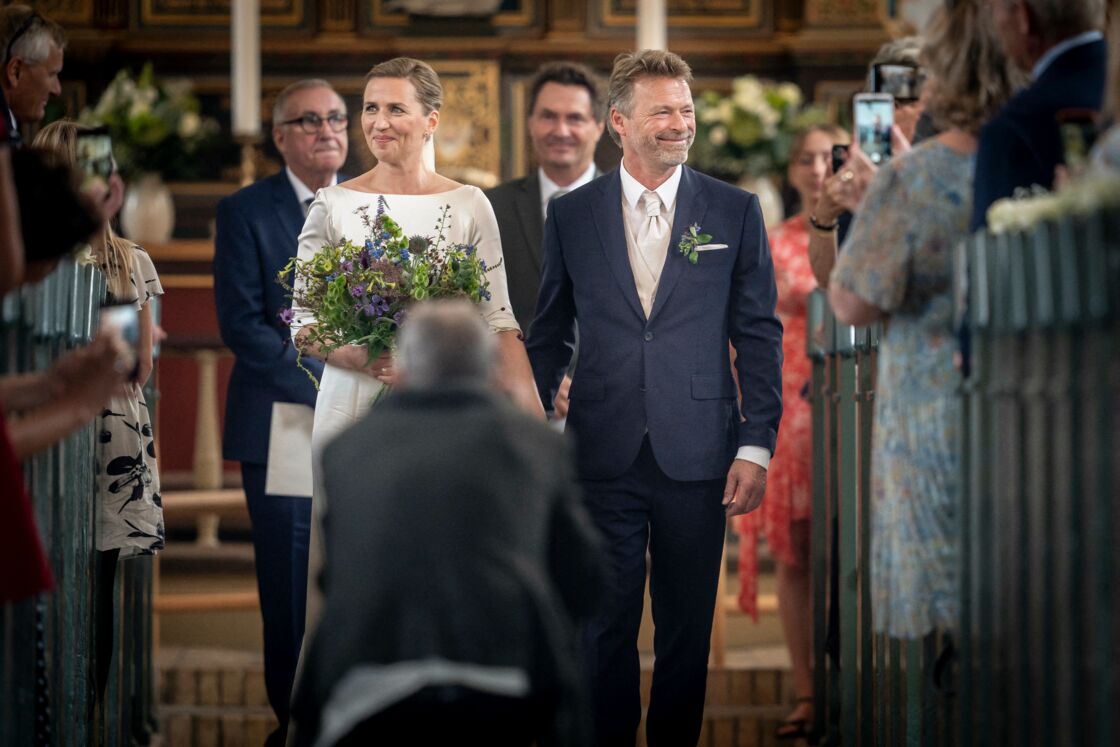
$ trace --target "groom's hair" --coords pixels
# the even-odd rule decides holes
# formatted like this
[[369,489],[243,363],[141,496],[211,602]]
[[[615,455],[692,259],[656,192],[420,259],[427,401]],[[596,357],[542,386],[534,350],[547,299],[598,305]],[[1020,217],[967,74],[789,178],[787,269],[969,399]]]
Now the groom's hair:
[[494,335],[482,319],[476,306],[464,300],[440,300],[418,304],[408,311],[401,325],[394,358],[403,389],[434,389],[454,382],[484,384],[492,378],[496,363],[496,341]]
[[632,101],[634,85],[638,79],[645,77],[656,77],[682,79],[687,83],[692,80],[692,72],[690,67],[680,56],[668,51],[647,49],[618,55],[615,59],[609,82],[607,100],[608,130],[615,143],[621,146],[621,139],[610,124],[610,111],[615,108],[626,117],[630,117],[632,113]]

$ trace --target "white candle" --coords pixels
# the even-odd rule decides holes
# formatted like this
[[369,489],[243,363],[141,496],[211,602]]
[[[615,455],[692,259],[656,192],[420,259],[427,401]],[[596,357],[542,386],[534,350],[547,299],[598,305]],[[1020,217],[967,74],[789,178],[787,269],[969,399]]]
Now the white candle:
[[260,27],[259,0],[234,0],[231,4],[232,21],[231,44],[232,92],[231,117],[233,134],[237,136],[256,137],[261,133],[260,108]]
[[644,49],[667,50],[667,19],[666,0],[639,0],[637,10],[637,47],[640,51]]

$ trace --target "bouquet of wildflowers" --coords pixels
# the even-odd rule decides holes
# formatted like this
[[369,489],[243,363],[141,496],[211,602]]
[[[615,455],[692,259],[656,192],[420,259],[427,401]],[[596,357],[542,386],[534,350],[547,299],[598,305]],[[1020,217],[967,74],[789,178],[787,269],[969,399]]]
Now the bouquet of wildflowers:
[[[474,245],[449,243],[445,236],[450,223],[450,206],[444,206],[436,226],[436,237],[406,236],[400,226],[385,212],[385,200],[379,197],[375,215],[370,217],[367,205],[356,210],[369,233],[360,246],[345,238],[334,244],[327,244],[309,260],[292,259],[279,273],[277,279],[296,304],[314,313],[317,323],[308,329],[306,340],[319,346],[325,354],[349,344],[366,346],[370,363],[391,346],[409,305],[420,301],[442,298],[465,298],[477,303],[490,298],[487,274],[495,269],[478,256]],[[294,322],[291,308],[280,312],[281,321],[289,326]],[[289,285],[286,277],[293,272],[296,283]]]
[[122,172],[129,177],[140,172],[155,172],[167,178],[196,178],[203,176],[213,150],[220,145],[220,128],[216,120],[200,115],[200,102],[192,91],[192,83],[186,79],[157,80],[151,63],[147,63],[135,79],[126,68],[118,72],[93,108],[81,111],[80,121],[86,124],[108,126],[112,138],[115,158]]
[[696,102],[696,137],[691,152],[692,163],[697,168],[719,178],[734,180],[744,176],[763,176],[784,171],[789,161],[791,144],[797,132],[811,125],[825,123],[829,118],[826,110],[815,106],[803,107],[802,91],[793,82],[775,83],[748,75],[734,78],[730,96],[711,90],[702,92]]

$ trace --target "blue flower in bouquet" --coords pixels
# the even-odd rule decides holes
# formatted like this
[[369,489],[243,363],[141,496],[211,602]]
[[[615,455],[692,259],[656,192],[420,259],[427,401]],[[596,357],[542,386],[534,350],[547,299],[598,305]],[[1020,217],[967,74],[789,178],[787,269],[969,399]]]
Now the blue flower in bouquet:
[[[304,339],[326,353],[348,344],[365,347],[370,360],[392,346],[398,328],[410,304],[429,299],[459,297],[477,302],[491,300],[487,275],[492,269],[478,256],[475,246],[452,243],[446,239],[450,222],[450,207],[445,205],[435,228],[435,238],[408,236],[387,212],[384,199],[379,197],[376,211],[371,215],[368,206],[356,210],[368,234],[358,245],[345,238],[325,245],[310,259],[293,258],[277,277],[297,306],[309,310],[316,322],[304,327]],[[283,321],[290,326],[294,318],[290,311]],[[294,273],[295,283],[287,284],[288,273]],[[341,276],[346,283],[334,282]]]

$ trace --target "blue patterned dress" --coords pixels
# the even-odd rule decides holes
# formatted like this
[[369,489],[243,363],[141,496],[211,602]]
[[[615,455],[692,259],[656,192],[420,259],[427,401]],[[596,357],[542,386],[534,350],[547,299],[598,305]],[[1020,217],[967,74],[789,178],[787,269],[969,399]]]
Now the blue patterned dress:
[[960,409],[957,391],[959,376],[953,362],[956,340],[952,326],[951,272],[955,246],[968,235],[975,158],[931,140],[882,168],[870,184],[830,280],[889,314],[879,351],[872,452],[872,541],[871,576],[874,629],[899,637],[917,638],[933,630],[955,628],[958,614],[958,490]]

